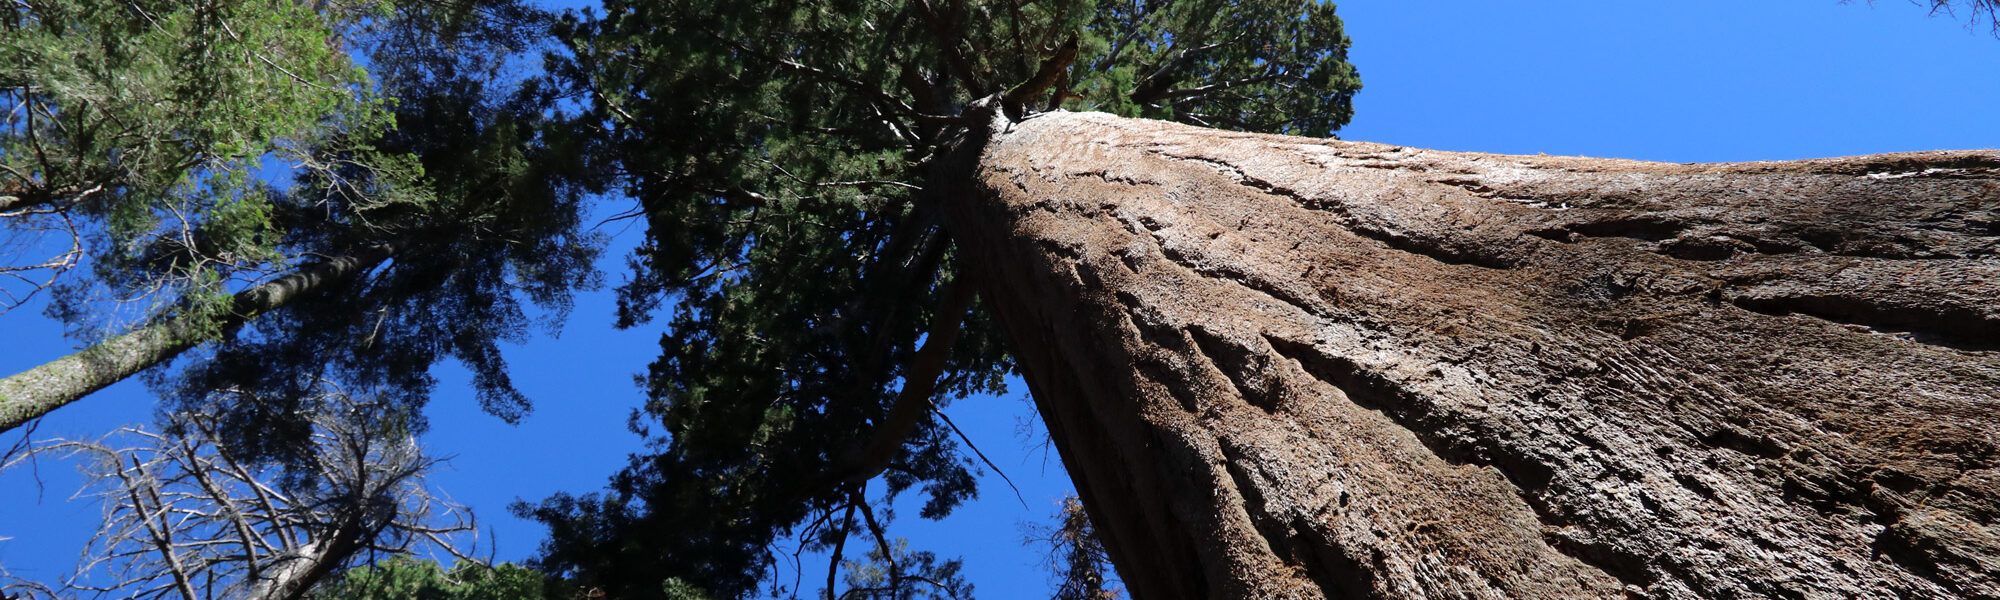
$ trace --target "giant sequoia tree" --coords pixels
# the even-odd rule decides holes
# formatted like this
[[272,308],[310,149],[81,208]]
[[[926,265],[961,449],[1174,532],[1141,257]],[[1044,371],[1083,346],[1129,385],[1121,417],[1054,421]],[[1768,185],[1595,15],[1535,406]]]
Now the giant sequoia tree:
[[1005,125],[982,154],[975,187],[953,213],[965,248],[1000,284],[983,287],[1054,437],[1135,597],[1276,597],[1288,594],[1400,597],[1995,597],[1999,595],[2000,425],[2000,228],[2000,153],[1945,152],[1813,161],[1690,166],[1612,160],[1460,154],[1360,143],[1235,134],[1092,114],[1049,114]]
[[622,297],[621,322],[635,326],[672,301],[671,326],[647,380],[653,399],[640,426],[659,433],[660,453],[635,462],[603,497],[553,498],[532,510],[556,530],[544,564],[629,596],[661,595],[663,578],[726,597],[748,591],[772,563],[767,546],[781,532],[797,533],[841,559],[877,554],[891,589],[942,576],[948,565],[898,553],[881,533],[883,496],[921,489],[926,517],[942,516],[973,493],[972,465],[934,408],[952,398],[997,389],[1009,363],[976,291],[992,284],[966,261],[946,205],[960,201],[993,116],[1019,116],[1057,103],[1245,129],[1324,135],[1346,122],[1358,80],[1345,59],[1346,40],[1332,6],[1300,1],[1048,2],[916,2],[611,2],[603,19],[573,21],[562,32],[574,58],[560,70],[597,108],[586,127],[600,128],[650,231]]
[[[1332,6],[1303,0],[682,2],[611,2],[604,18],[564,22],[560,83],[496,98],[493,66],[467,49],[518,50],[510,28],[467,46],[450,29],[525,17],[410,2],[380,44],[374,83],[350,70],[330,31],[370,21],[340,5],[292,5],[253,23],[237,4],[24,4],[7,14],[17,56],[3,82],[16,117],[0,135],[0,216],[17,223],[83,218],[104,235],[102,286],[125,291],[169,280],[178,293],[134,336],[0,384],[1,429],[210,340],[220,342],[183,376],[191,392],[236,385],[268,400],[228,408],[214,425],[246,450],[300,437],[302,407],[323,375],[387,390],[400,407],[421,399],[440,355],[464,359],[496,413],[521,408],[493,345],[524,327],[520,298],[561,308],[568,288],[588,283],[589,242],[575,233],[579,194],[614,169],[650,227],[620,308],[628,327],[671,311],[640,429],[658,428],[656,454],[635,460],[604,497],[559,497],[529,509],[556,529],[543,564],[622,597],[746,594],[771,567],[771,540],[792,533],[834,556],[829,594],[849,557],[848,593],[892,597],[965,592],[954,563],[889,541],[886,499],[920,489],[924,516],[942,516],[974,493],[969,458],[936,407],[1022,372],[1113,557],[1136,596],[1819,597],[2000,597],[2000,446],[1997,442],[2000,155],[1940,153],[1794,163],[1706,166],[1457,154],[1261,134],[1327,135],[1346,122],[1357,83]],[[243,174],[278,147],[312,169],[296,189],[271,190]],[[590,106],[584,118],[556,125],[565,90]],[[400,103],[347,95],[377,84]],[[153,77],[120,88],[121,71]]]
[[[2000,155],[1941,153],[1790,163],[1703,166],[1464,154],[1232,132],[1127,118],[1136,115],[1238,130],[1323,135],[1344,122],[1356,83],[1331,6],[1309,2],[912,2],[612,3],[605,18],[570,23],[568,77],[590,101],[651,232],[622,298],[628,326],[675,302],[641,430],[661,427],[655,455],[636,459],[604,496],[554,498],[530,510],[555,529],[543,564],[624,597],[744,594],[771,565],[770,541],[789,532],[840,558],[871,550],[889,588],[954,591],[947,566],[891,547],[878,516],[883,497],[921,486],[925,517],[945,513],[973,490],[939,403],[996,386],[1000,369],[1019,368],[1128,586],[1137,597],[2000,597],[1999,446],[1993,439],[2000,379],[1996,203],[2000,203]],[[1127,115],[1047,112],[1058,105]]]

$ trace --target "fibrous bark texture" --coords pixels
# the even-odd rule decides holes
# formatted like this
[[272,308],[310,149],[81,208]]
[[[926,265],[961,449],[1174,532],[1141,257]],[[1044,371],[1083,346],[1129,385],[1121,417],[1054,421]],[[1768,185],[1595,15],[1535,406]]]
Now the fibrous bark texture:
[[2000,152],[1936,152],[1790,162],[1686,165],[1600,159],[1450,153],[1373,144],[1232,133],[1094,114],[1050,113],[996,131],[979,161],[977,193],[955,207],[951,222],[1017,355],[1049,430],[1135,598],[2000,598],[2000,211]]

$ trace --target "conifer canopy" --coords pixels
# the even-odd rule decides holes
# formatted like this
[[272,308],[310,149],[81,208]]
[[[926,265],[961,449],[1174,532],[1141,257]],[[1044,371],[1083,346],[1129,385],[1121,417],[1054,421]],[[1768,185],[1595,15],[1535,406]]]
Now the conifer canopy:
[[[1348,121],[1359,82],[1334,5],[1307,0],[1041,1],[1009,0],[773,1],[610,1],[603,16],[570,16],[556,30],[573,54],[554,71],[593,108],[582,128],[598,131],[609,170],[638,202],[649,233],[620,292],[620,324],[630,327],[667,313],[661,356],[643,379],[651,399],[632,425],[653,440],[654,454],[635,459],[603,495],[559,496],[519,509],[553,527],[542,566],[621,597],[662,597],[693,591],[729,598],[748,593],[773,564],[772,540],[788,533],[851,559],[865,552],[842,545],[847,536],[878,532],[886,500],[909,490],[923,494],[922,517],[940,518],[973,495],[976,463],[935,408],[972,394],[1001,391],[1010,362],[954,257],[950,225],[939,214],[994,110],[1017,118],[1053,108],[1107,111],[1239,130],[1325,136]],[[955,564],[918,552],[870,543],[890,582],[929,580],[948,590]]]

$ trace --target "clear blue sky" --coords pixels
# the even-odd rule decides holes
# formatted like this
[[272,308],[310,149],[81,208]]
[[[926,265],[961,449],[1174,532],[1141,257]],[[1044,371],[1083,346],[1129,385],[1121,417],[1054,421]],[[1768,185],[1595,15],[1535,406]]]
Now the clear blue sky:
[[[2000,40],[1903,0],[1840,3],[1836,0],[1712,0],[1646,3],[1575,0],[1531,2],[1354,0],[1340,3],[1365,87],[1345,138],[1453,150],[1623,157],[1680,162],[1785,159],[1917,150],[2000,147]],[[639,445],[623,424],[642,396],[632,379],[656,353],[657,327],[614,332],[608,293],[581,297],[571,323],[557,339],[544,337],[508,352],[520,386],[539,402],[537,412],[519,427],[480,414],[457,367],[445,368],[426,443],[437,454],[457,456],[433,483],[477,511],[504,561],[529,556],[543,535],[537,527],[505,514],[508,501],[598,489]],[[1018,385],[1014,398],[970,398],[949,413],[1023,488],[1027,509],[996,478],[986,478],[983,499],[942,523],[922,522],[911,509],[899,524],[914,546],[966,558],[969,576],[984,598],[1045,598],[1048,575],[1035,566],[1041,556],[1020,546],[1020,523],[1046,518],[1069,486],[1062,469],[1016,430],[1032,413]],[[65,501],[78,485],[69,465],[44,462],[38,472],[47,489],[39,494],[28,469],[0,474],[0,538],[0,564],[18,575],[52,579],[70,566],[97,516],[95,506]],[[94,437],[118,425],[150,421],[151,403],[143,387],[128,382],[54,414],[39,429],[42,436]],[[15,372],[67,352],[72,345],[32,307],[0,316],[0,372]],[[807,564],[806,589],[824,577],[823,565]],[[620,249],[630,246],[637,231],[615,231]],[[616,252],[605,266],[615,281],[623,264]]]

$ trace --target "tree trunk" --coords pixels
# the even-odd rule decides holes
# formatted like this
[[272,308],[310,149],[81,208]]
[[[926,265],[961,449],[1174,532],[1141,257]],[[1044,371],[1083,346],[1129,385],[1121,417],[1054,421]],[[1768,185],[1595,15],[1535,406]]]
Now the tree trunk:
[[247,598],[254,600],[300,600],[362,550],[364,538],[372,540],[377,533],[369,533],[358,519],[348,519],[340,522],[320,539],[314,539],[273,563],[263,571],[250,588]]
[[0,434],[157,364],[165,362],[224,331],[231,330],[259,314],[281,307],[295,297],[321,290],[332,283],[350,278],[387,260],[404,245],[400,241],[367,246],[355,253],[309,265],[279,278],[235,294],[231,313],[218,323],[206,316],[184,314],[168,317],[134,331],[104,341],[50,362],[0,380]]
[[1096,114],[1049,113],[995,132],[979,162],[974,193],[952,208],[953,232],[989,286],[982,291],[1009,338],[1047,426],[1134,598],[1384,597],[1389,598],[1883,598],[2000,598],[2000,301],[2000,152],[1933,152],[1791,162],[1685,165],[1601,159],[1449,153],[1372,144],[1234,133]]

